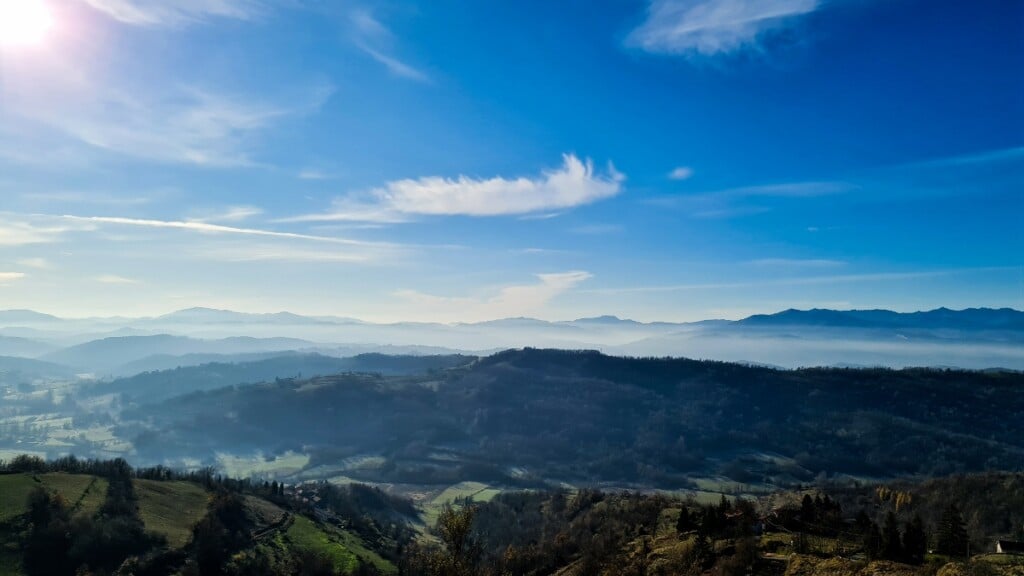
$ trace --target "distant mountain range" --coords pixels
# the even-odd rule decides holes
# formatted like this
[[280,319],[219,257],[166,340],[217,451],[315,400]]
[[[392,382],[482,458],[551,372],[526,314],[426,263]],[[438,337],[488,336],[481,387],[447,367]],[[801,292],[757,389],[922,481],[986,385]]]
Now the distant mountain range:
[[934,310],[908,313],[900,313],[887,310],[857,310],[841,311],[825,309],[800,310],[790,309],[775,314],[751,316],[737,322],[747,326],[816,326],[862,328],[948,329],[967,330],[1024,330],[1024,312],[1008,308],[995,309],[987,308],[972,308],[958,311],[944,308]]
[[[714,319],[697,322],[644,322],[608,315],[564,321],[549,321],[526,317],[508,318],[476,322],[449,324],[448,326],[649,326],[687,326],[711,322],[723,325],[733,324],[749,326],[814,326],[867,328],[978,329],[1024,330],[1024,312],[1009,308],[973,308],[954,310],[945,307],[932,310],[905,313],[882,309],[856,310],[813,309],[807,310],[790,309],[771,314],[761,314],[734,321]],[[334,324],[385,325],[346,317],[326,316],[306,316],[288,312],[266,313],[248,313],[208,308],[196,307],[177,311],[157,317],[66,319],[30,310],[0,310],[0,327],[40,324],[101,322],[135,326],[175,324],[264,324],[287,325],[330,325]],[[425,322],[418,325],[441,325],[445,324]]]
[[369,352],[409,354],[485,354],[502,349],[532,347],[599,350],[613,355],[692,357],[788,367],[829,365],[888,366],[944,366],[1024,369],[1024,312],[1007,308],[940,309],[907,313],[884,310],[788,310],[736,320],[708,320],[697,322],[644,322],[607,315],[563,321],[517,318],[450,324],[422,322],[376,323],[341,317],[305,316],[287,312],[256,314],[206,308],[191,308],[156,317],[66,319],[29,310],[0,311],[0,356],[33,358],[72,368],[75,372],[105,375],[126,375],[163,368],[269,357],[286,352],[315,352],[340,357]]

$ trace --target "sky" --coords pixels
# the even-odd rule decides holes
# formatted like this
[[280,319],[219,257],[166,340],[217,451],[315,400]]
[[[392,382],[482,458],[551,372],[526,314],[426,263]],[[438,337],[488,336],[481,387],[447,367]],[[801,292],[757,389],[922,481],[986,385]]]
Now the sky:
[[1024,5],[1014,0],[588,0],[492,2],[388,0],[0,0],[0,308],[28,308],[65,316],[150,316],[193,306],[353,317],[374,321],[466,322],[521,316],[560,320],[607,314],[653,322],[739,317],[791,308],[885,308],[897,310],[1024,306]]

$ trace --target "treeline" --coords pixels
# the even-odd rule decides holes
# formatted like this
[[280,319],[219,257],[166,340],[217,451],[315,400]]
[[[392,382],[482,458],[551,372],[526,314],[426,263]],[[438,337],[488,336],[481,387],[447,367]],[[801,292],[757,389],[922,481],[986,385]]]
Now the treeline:
[[151,555],[150,562],[167,551],[165,538],[145,530],[140,517],[130,469],[121,462],[114,461],[104,470],[108,485],[104,502],[95,515],[73,514],[73,509],[61,494],[53,494],[38,486],[29,494],[24,544],[23,569],[30,576],[79,576],[111,574],[118,570],[128,558]]
[[[334,576],[342,574],[372,576],[380,571],[360,558],[353,572],[339,572],[334,560],[325,553],[281,546],[281,539],[266,539],[267,530],[285,530],[287,517],[277,526],[258,530],[245,499],[254,496],[275,503],[290,514],[302,514],[335,524],[355,534],[383,557],[396,561],[415,534],[409,523],[418,513],[411,502],[365,485],[338,487],[323,483],[303,488],[315,491],[321,503],[315,507],[296,498],[294,490],[280,483],[235,479],[216,474],[211,467],[185,473],[162,466],[133,468],[124,460],[80,459],[70,456],[50,461],[24,455],[0,463],[1,474],[27,474],[64,473],[90,475],[106,480],[107,488],[104,501],[95,515],[82,513],[61,494],[36,486],[28,497],[27,512],[5,529],[13,529],[23,552],[22,567],[27,576],[164,576],[174,574],[187,576]],[[132,479],[191,482],[204,486],[211,494],[205,515],[193,528],[189,543],[182,549],[168,549],[166,538],[144,529]]]
[[730,500],[723,496],[717,504],[698,504],[692,499],[681,500],[655,494],[617,493],[583,490],[573,494],[562,492],[503,493],[487,504],[463,500],[443,511],[434,532],[439,545],[410,547],[403,561],[403,573],[412,576],[539,576],[557,573],[567,576],[691,576],[710,573],[718,576],[781,573],[779,561],[793,553],[824,557],[862,556],[870,561],[883,560],[912,565],[924,565],[933,551],[932,563],[920,569],[922,574],[934,573],[946,560],[967,558],[973,552],[961,510],[952,502],[938,510],[938,522],[926,523],[919,512],[896,514],[896,502],[906,505],[910,496],[893,497],[887,492],[882,522],[874,521],[875,508],[844,511],[840,502],[820,492],[778,507],[741,498]]

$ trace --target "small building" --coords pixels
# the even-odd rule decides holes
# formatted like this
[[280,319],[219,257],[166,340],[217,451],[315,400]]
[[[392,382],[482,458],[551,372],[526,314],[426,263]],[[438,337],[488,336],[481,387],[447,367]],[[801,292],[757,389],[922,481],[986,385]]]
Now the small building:
[[1007,540],[997,540],[996,545],[996,553],[1003,554],[1020,554],[1024,555],[1024,542],[1020,542]]

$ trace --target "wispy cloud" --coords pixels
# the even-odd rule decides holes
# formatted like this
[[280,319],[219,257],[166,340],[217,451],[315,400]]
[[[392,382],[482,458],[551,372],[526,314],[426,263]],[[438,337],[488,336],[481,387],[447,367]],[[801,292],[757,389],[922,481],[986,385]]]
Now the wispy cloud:
[[0,272],[0,285],[22,279],[27,275],[20,272]]
[[[90,63],[52,58],[37,69],[22,63],[12,66],[2,89],[5,111],[0,127],[47,139],[37,144],[44,151],[70,143],[76,144],[80,150],[113,152],[119,155],[157,162],[206,166],[240,166],[256,164],[251,155],[264,132],[283,120],[315,113],[331,96],[334,87],[321,82],[285,89],[274,97],[258,97],[227,92],[214,86],[178,82],[160,85],[134,81],[129,73],[119,78],[107,77],[108,71],[93,69]],[[82,195],[75,192],[55,192],[71,201]]]
[[693,169],[689,167],[684,166],[680,166],[672,170],[668,175],[670,179],[679,181],[686,180],[692,177],[693,173]]
[[1018,161],[1024,159],[1024,146],[990,150],[974,153],[937,158],[911,164],[910,166],[919,167],[950,166],[963,166],[1004,162],[1011,161]]
[[200,222],[240,222],[260,215],[264,213],[263,209],[253,206],[229,206],[221,211],[199,218],[194,218],[193,221]]
[[415,305],[417,309],[429,311],[429,320],[442,321],[477,321],[538,314],[553,299],[573,289],[579,284],[592,277],[590,273],[583,271],[569,271],[560,273],[536,274],[537,282],[529,284],[505,286],[492,295],[479,297],[453,297],[429,295],[413,290],[403,290],[394,294],[401,299]]
[[15,262],[21,266],[42,270],[51,268],[52,266],[50,262],[44,258],[38,257],[31,258],[21,258]]
[[0,246],[17,246],[48,243],[58,241],[61,235],[68,231],[68,227],[50,226],[40,226],[27,222],[19,222],[10,220],[5,223],[0,223]]
[[144,194],[135,193],[127,194],[115,194],[99,191],[58,191],[54,192],[25,192],[20,196],[27,201],[45,204],[60,202],[70,204],[82,204],[116,206],[135,206],[149,204],[170,195],[164,191],[156,191]]
[[621,233],[624,229],[623,225],[615,224],[608,224],[596,223],[572,227],[568,231],[573,234],[584,235],[605,235]]
[[750,261],[747,264],[758,267],[777,269],[808,268],[833,268],[845,266],[846,262],[840,260],[826,259],[800,259],[778,258],[763,258]]
[[123,93],[107,93],[105,104],[83,114],[53,119],[54,125],[91,146],[154,161],[212,166],[241,166],[254,164],[248,152],[249,138],[283,117],[304,114],[316,109],[329,97],[332,88],[316,88],[310,101],[296,106],[286,106],[257,102],[204,90],[184,89],[169,98],[142,99]]
[[318,170],[312,169],[303,169],[297,174],[297,178],[304,180],[325,180],[333,178],[331,174]]
[[488,216],[529,214],[576,207],[614,196],[621,191],[624,176],[610,166],[606,174],[598,174],[590,160],[583,161],[573,155],[566,154],[561,169],[547,171],[536,177],[478,179],[465,176],[455,178],[431,177],[393,181],[366,194],[345,197],[335,201],[334,210],[328,213],[308,215],[287,219],[291,221],[361,221],[402,222],[415,215],[437,216],[441,215]]
[[95,224],[106,224],[137,227],[185,230],[204,233],[271,237],[298,240],[306,240],[339,244],[368,246],[374,243],[338,237],[313,235],[262,229],[237,227],[197,221],[178,221],[116,217],[83,216],[65,215],[61,217],[74,222],[83,222]]
[[254,0],[84,0],[87,4],[117,20],[127,24],[145,26],[179,26],[201,22],[214,17],[240,19],[249,19],[260,13],[266,7],[262,1]]
[[357,251],[332,247],[328,249],[318,249],[305,247],[275,244],[247,242],[213,247],[205,246],[196,252],[195,258],[228,262],[277,262],[306,263],[359,263],[380,262],[394,255],[402,250],[384,246],[368,249],[362,247]]
[[627,36],[627,44],[636,46],[648,52],[657,53],[714,56],[757,46],[770,33],[792,26],[795,20],[818,9],[822,3],[818,0],[650,0],[645,21]]
[[426,73],[394,56],[391,52],[395,43],[394,34],[367,9],[356,9],[349,15],[353,31],[353,41],[357,47],[379,63],[383,65],[395,76],[422,82],[429,82],[430,78]]
[[141,283],[137,280],[117,275],[110,274],[95,276],[95,281],[103,284],[124,285],[133,285]]
[[693,193],[661,196],[647,199],[645,203],[662,207],[686,210],[695,218],[714,219],[740,217],[771,211],[771,207],[764,205],[770,199],[791,199],[812,198],[842,194],[857,188],[853,184],[840,181],[808,181],[737,187]]
[[359,45],[360,48],[378,62],[384,65],[390,72],[396,76],[423,82],[429,81],[429,77],[423,72],[391,56],[385,54],[366,45]]
[[599,294],[623,294],[735,289],[760,288],[782,286],[798,286],[912,280],[967,274],[1021,271],[1020,266],[999,266],[993,267],[966,268],[923,271],[847,274],[766,279],[760,280],[732,282],[684,284],[590,289],[585,292]]

